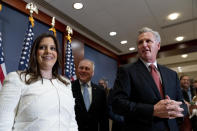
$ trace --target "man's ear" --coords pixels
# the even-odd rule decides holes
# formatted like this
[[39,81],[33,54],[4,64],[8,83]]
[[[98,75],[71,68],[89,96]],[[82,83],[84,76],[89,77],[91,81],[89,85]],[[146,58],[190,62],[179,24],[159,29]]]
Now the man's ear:
[[160,45],[161,45],[159,41],[158,46],[158,50],[160,50]]

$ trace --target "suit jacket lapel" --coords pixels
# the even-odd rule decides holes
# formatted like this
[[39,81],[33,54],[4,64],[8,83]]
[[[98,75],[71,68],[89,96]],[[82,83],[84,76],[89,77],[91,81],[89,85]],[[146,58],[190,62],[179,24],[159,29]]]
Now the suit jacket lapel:
[[146,79],[148,84],[151,84],[151,86],[150,86],[152,91],[154,92],[159,99],[161,99],[161,97],[156,85],[153,78],[152,77],[150,73],[147,68],[141,60],[139,59],[137,63],[138,74],[139,72],[141,74],[143,78],[141,79]]
[[92,82],[91,81],[92,93],[92,101],[88,112],[92,110],[91,109],[94,107],[95,101],[96,96],[95,98],[96,92],[96,88]]
[[76,90],[79,103],[81,103],[82,107],[81,106],[82,109],[87,111],[85,105],[82,92],[81,91],[81,87],[78,79],[76,85]]

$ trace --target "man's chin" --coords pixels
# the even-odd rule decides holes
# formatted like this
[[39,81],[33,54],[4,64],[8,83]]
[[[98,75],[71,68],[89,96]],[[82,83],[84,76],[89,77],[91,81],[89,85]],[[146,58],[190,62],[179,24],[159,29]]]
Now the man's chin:
[[80,81],[84,83],[88,82],[87,81],[86,79],[80,78]]
[[144,55],[143,54],[142,59],[146,61],[150,59],[151,57],[148,55]]

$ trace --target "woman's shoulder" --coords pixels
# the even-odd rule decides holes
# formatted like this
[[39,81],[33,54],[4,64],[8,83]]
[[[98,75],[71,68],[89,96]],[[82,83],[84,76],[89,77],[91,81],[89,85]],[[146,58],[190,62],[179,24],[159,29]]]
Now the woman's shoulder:
[[[20,71],[14,71],[9,73],[8,73],[5,79],[6,80],[12,80],[13,79],[15,81],[19,81],[17,80],[24,81],[26,76],[25,73],[26,72]],[[29,77],[28,75],[27,77]]]
[[9,72],[6,76],[7,79],[14,78],[18,78],[19,76],[19,72],[15,71],[11,72]]
[[3,83],[5,84],[10,83],[15,83],[16,84],[23,83],[21,80],[20,73],[16,71],[12,71],[14,72],[9,72],[6,76]]

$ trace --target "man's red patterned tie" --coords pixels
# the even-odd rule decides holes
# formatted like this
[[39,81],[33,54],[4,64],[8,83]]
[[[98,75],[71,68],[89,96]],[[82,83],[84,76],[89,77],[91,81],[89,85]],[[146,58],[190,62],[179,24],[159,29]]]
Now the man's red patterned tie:
[[163,89],[161,84],[160,77],[156,69],[155,65],[152,64],[148,67],[150,68],[150,72],[155,82],[155,84],[156,84],[162,98],[164,98]]

